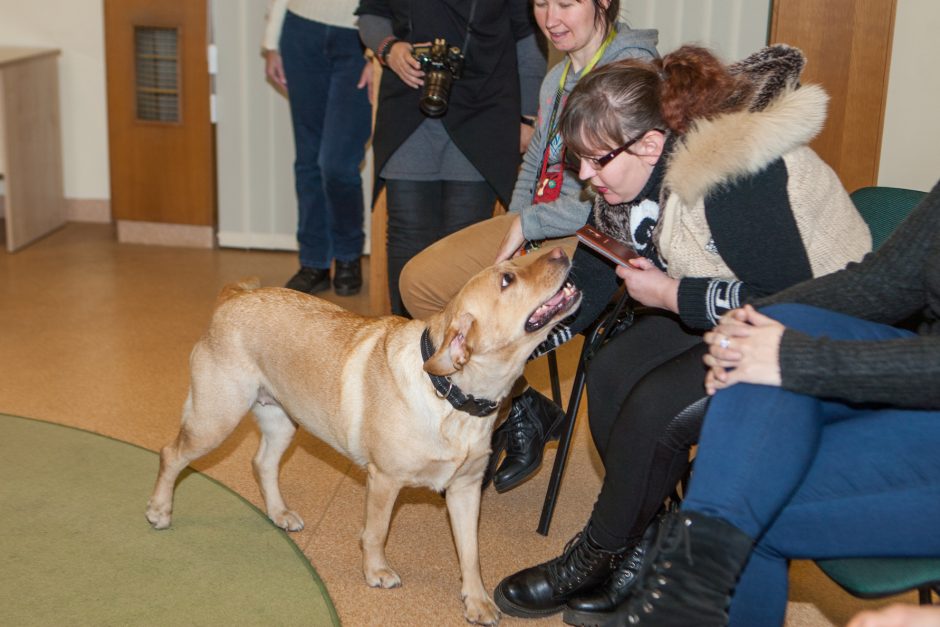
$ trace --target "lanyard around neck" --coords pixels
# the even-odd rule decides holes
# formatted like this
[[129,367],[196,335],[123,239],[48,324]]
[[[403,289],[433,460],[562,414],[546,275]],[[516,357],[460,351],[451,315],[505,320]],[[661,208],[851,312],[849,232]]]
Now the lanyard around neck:
[[[547,137],[552,137],[555,133],[558,115],[564,95],[567,78],[568,73],[571,67],[571,58],[566,59],[566,63],[560,78],[547,131]],[[602,44],[582,71],[582,76],[590,72],[599,61],[605,51],[617,34],[615,29],[611,29]]]
[[[618,33],[612,28],[602,43],[602,44],[582,71],[582,75],[589,73],[598,62],[607,48]],[[559,90],[563,91],[568,73],[572,64],[569,56],[559,82]]]

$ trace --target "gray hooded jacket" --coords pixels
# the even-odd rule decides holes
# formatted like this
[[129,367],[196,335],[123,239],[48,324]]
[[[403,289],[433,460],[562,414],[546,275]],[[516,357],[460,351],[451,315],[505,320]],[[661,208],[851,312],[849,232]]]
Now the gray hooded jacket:
[[[534,134],[526,152],[514,189],[509,210],[521,214],[523,234],[530,241],[571,235],[586,223],[591,210],[592,204],[586,188],[587,184],[578,180],[576,174],[566,169],[560,197],[550,203],[532,204],[534,190],[546,143],[549,139],[546,135],[556,92],[566,61],[562,61],[549,70],[542,83],[539,98],[539,115]],[[659,32],[653,29],[633,30],[623,23],[618,23],[617,34],[598,62],[598,66],[626,58],[652,59],[659,55],[656,47]],[[569,72],[564,88],[565,93],[570,93],[582,73]]]

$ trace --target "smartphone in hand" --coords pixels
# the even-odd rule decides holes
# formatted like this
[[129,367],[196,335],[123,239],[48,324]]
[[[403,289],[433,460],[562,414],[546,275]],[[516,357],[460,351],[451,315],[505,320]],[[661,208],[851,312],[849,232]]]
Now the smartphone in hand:
[[579,240],[602,255],[614,262],[620,265],[628,266],[627,260],[640,256],[632,246],[602,233],[589,225],[585,225],[579,229],[576,233]]

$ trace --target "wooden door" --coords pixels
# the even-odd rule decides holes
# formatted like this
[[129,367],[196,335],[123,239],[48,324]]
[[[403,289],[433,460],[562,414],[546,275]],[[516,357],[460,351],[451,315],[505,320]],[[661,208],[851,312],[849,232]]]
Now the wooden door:
[[208,226],[214,225],[215,211],[213,129],[210,117],[210,80],[208,64],[208,13],[206,0],[104,0],[112,215],[117,220],[124,220]]
[[824,129],[811,146],[836,172],[848,191],[877,184],[893,34],[896,0],[774,0],[771,27],[771,43],[788,43],[802,49],[807,59],[802,82],[822,84],[830,96],[827,121]]

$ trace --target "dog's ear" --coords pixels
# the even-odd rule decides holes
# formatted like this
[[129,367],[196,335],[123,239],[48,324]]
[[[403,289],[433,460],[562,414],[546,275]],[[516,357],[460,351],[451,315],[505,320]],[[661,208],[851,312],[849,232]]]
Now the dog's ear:
[[475,320],[470,313],[462,313],[454,317],[445,332],[443,341],[438,349],[424,364],[423,369],[430,374],[441,376],[447,376],[461,369],[470,359],[472,352],[472,343],[469,337]]

